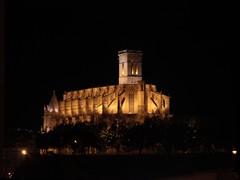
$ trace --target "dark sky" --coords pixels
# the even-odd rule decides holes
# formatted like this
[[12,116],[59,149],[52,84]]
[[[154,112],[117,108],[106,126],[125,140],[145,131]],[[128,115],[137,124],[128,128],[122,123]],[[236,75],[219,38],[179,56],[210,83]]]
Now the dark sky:
[[19,127],[39,129],[42,123],[43,106],[49,103],[53,90],[57,93],[58,99],[62,99],[63,92],[68,91],[114,84],[118,84],[118,61],[117,52],[126,48],[143,50],[143,78],[147,83],[156,84],[159,90],[171,95],[171,113],[175,115],[184,115],[212,117],[218,122],[233,122],[234,116],[234,91],[233,80],[234,74],[231,56],[231,30],[224,4],[199,4],[188,1],[170,1],[164,2],[131,4],[126,2],[111,4],[104,2],[91,2],[87,4],[51,1],[46,2],[42,1],[18,1],[8,0],[6,4],[6,123],[8,127]]

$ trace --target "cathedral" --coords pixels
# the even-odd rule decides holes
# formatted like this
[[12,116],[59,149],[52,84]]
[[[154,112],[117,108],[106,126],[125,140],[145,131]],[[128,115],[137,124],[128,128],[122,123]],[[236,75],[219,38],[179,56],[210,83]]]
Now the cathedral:
[[116,114],[127,119],[142,122],[145,117],[157,116],[161,119],[168,118],[170,117],[170,97],[158,91],[156,85],[151,84],[147,84],[142,79],[142,51],[134,50],[123,50],[118,52],[119,70],[118,84],[105,86],[72,91],[64,93],[62,100],[58,100],[54,91],[49,104],[45,107],[44,105],[43,130],[47,132],[53,128],[56,125],[63,123],[75,123],[81,121],[85,121],[98,120],[100,116],[109,117]]

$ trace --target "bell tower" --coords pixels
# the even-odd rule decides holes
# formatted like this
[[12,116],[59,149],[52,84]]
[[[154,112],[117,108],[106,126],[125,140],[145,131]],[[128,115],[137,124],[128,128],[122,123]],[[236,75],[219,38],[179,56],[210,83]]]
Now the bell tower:
[[140,81],[142,81],[142,51],[132,50],[121,50],[123,51],[118,51],[119,67],[119,84],[136,84]]

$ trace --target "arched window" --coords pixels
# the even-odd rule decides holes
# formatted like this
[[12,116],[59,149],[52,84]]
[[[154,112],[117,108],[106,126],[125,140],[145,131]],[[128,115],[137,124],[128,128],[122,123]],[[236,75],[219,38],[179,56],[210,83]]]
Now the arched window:
[[124,76],[124,63],[122,63],[122,76]]
[[166,100],[162,99],[162,105],[165,109],[165,101]]
[[138,68],[138,64],[136,64],[136,68],[135,75],[138,75],[139,74],[138,70],[139,72]]
[[131,61],[130,63],[131,73],[131,75],[134,75],[134,65]]

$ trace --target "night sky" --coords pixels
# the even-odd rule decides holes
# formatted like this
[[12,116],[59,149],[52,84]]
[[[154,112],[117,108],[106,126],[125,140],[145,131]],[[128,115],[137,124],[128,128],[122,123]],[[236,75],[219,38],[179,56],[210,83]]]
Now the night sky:
[[78,90],[86,88],[118,84],[118,60],[117,51],[125,49],[143,50],[143,79],[148,83],[157,85],[158,91],[171,95],[171,114],[178,116],[199,116],[209,118],[223,125],[227,122],[233,125],[235,116],[234,95],[234,78],[233,62],[231,56],[231,30],[224,4],[199,4],[188,1],[172,1],[152,3],[142,3],[132,4],[125,2],[110,4],[106,2],[92,2],[87,4],[67,3],[50,1],[46,3],[35,1],[18,1],[8,0],[6,4],[6,116],[6,127],[19,127],[35,129],[40,129],[42,122],[43,106],[48,104],[55,89],[58,99],[62,99],[64,91]]

